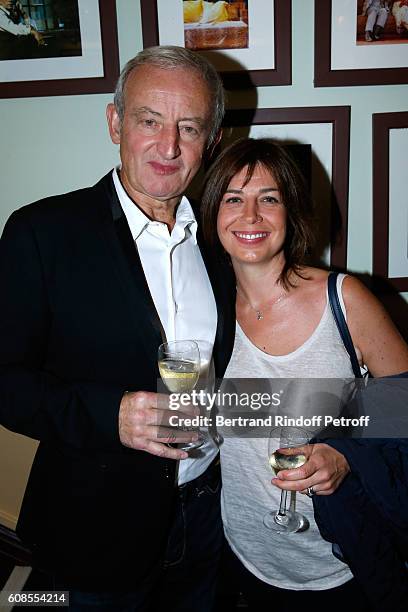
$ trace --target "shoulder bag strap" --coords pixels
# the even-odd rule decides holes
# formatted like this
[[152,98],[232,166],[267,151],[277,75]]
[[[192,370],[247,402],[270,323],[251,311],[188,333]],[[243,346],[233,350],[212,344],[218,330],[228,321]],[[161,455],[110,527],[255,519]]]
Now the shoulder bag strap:
[[330,306],[341,337],[345,347],[350,357],[353,371],[356,378],[363,378],[360,369],[357,357],[347,324],[343,314],[337,290],[337,282],[338,272],[330,272],[328,279],[328,294]]

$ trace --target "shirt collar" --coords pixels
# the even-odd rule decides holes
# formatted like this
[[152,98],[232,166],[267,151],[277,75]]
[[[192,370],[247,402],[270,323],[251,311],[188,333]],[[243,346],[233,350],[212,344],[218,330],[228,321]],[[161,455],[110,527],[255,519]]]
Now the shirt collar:
[[183,229],[189,228],[194,243],[197,244],[197,240],[196,236],[197,232],[197,222],[193,210],[189,201],[185,196],[183,196],[177,208],[176,215],[176,226],[177,226]]
[[[118,171],[120,167],[113,169],[112,175],[115,188],[121,205],[129,224],[133,239],[136,240],[146,229],[153,221],[148,218],[135,204],[128,195],[121,182],[118,175]],[[192,237],[195,244],[197,244],[197,222],[191,205],[187,198],[183,196],[177,208],[176,215],[176,223],[175,228],[184,229],[189,228]]]

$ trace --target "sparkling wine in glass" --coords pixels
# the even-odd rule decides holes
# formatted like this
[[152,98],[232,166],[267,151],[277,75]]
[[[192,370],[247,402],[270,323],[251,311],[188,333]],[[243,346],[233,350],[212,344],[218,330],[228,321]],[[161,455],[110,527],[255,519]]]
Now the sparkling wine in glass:
[[160,345],[158,355],[158,363],[160,375],[167,389],[172,393],[188,393],[193,390],[198,380],[200,372],[200,355],[198,345],[195,341],[174,341]]
[[[158,350],[158,365],[161,378],[166,387],[170,392],[179,394],[191,392],[196,385],[200,375],[200,353],[198,343],[193,340],[184,340],[163,343]],[[181,428],[185,431],[192,431],[198,433],[198,440],[189,442],[182,443],[177,445],[179,449],[188,451],[202,446],[205,440],[204,435],[196,428]]]
[[[298,454],[287,455],[279,451],[285,448],[295,448],[303,446],[309,443],[310,437],[309,433],[305,430],[294,427],[283,427],[279,430],[272,430],[268,442],[268,452],[269,464],[273,472],[277,475],[281,470],[294,469],[303,465],[307,459],[300,449]],[[278,510],[269,512],[264,517],[263,522],[266,527],[280,533],[293,533],[301,530],[303,531],[308,523],[307,519],[299,513],[293,510],[287,508],[287,503],[288,491],[281,490],[280,506]]]

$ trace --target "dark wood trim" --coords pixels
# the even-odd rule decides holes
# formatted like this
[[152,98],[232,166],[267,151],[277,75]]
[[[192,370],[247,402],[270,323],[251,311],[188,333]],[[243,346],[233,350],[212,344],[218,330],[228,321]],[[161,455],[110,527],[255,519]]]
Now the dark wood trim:
[[254,110],[250,109],[239,109],[227,111],[224,123],[225,127],[234,126],[303,123],[331,123],[333,127],[332,156],[332,187],[331,218],[334,225],[331,229],[331,267],[338,269],[346,269],[347,265],[348,196],[349,188],[349,157],[350,135],[350,106],[329,106],[326,107],[272,108]]
[[144,48],[159,45],[158,11],[157,8],[157,0],[140,0],[142,29],[143,45]]
[[31,553],[22,543],[14,531],[0,524],[0,559],[3,558],[10,560],[16,565],[31,566]]
[[[292,47],[291,28],[292,6],[291,0],[274,0],[274,14],[275,22],[274,26],[275,38],[274,44],[275,58],[275,69],[239,71],[219,71],[226,89],[245,89],[259,86],[278,85],[292,85]],[[144,48],[160,44],[158,23],[157,0],[141,0],[141,7],[143,42]]]
[[89,78],[58,79],[12,82],[8,83],[0,83],[0,98],[32,97],[40,96],[71,95],[113,92],[119,75],[119,57],[116,12],[116,0],[99,0],[99,6],[104,76]]
[[396,112],[394,113],[383,113],[373,114],[373,273],[385,279],[399,291],[408,291],[408,277],[389,277],[389,189],[389,131],[394,128],[400,129],[408,127],[408,112]]
[[376,85],[401,84],[408,83],[408,68],[380,68],[340,70],[331,70],[331,40],[332,30],[331,26],[332,20],[332,0],[315,0],[315,31],[314,54],[314,83],[315,87],[339,86],[353,86]]

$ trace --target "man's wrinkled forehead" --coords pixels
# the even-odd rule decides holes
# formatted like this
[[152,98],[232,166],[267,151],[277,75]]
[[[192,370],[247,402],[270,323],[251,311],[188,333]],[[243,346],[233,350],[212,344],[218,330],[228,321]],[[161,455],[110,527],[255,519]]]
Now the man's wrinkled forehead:
[[126,82],[124,93],[124,101],[125,111],[135,113],[147,108],[154,112],[161,113],[173,112],[177,115],[179,120],[192,118],[200,123],[201,127],[210,130],[213,107],[208,85],[199,72],[183,68],[178,69],[167,69],[153,65],[143,65],[135,68],[130,74]]
[[135,67],[128,75],[125,85],[125,97],[127,89],[131,86],[140,87],[142,92],[144,88],[149,87],[149,81],[153,78],[160,82],[166,82],[170,74],[173,85],[180,78],[180,89],[187,85],[190,92],[194,92],[196,96],[201,96],[200,88],[194,87],[198,81],[202,85],[204,92],[202,98],[207,97],[208,104],[211,105],[211,92],[208,84],[200,72],[192,67],[168,68],[151,63],[146,63]]

